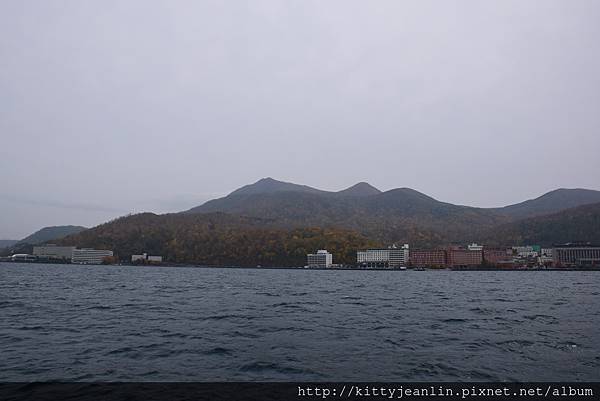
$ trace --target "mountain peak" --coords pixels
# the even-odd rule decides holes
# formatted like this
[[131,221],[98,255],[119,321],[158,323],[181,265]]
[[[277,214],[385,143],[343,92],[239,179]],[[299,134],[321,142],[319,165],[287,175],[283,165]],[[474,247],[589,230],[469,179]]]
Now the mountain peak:
[[64,237],[72,234],[76,234],[87,229],[86,227],[69,225],[63,226],[53,226],[45,227],[39,230],[23,239],[19,241],[19,244],[26,244],[35,245],[43,243],[48,241],[60,239]]
[[367,196],[379,194],[382,192],[373,186],[366,182],[360,182],[346,189],[337,192],[337,194],[347,196]]
[[600,191],[578,188],[559,188],[546,193],[536,198],[498,209],[502,212],[514,217],[529,217],[546,214],[554,213],[563,210],[594,203],[600,202]]
[[312,193],[323,192],[319,190],[305,185],[301,185],[277,180],[270,177],[265,177],[252,184],[246,185],[230,193],[230,195],[243,195],[267,193],[271,193],[288,191],[293,192],[308,192]]

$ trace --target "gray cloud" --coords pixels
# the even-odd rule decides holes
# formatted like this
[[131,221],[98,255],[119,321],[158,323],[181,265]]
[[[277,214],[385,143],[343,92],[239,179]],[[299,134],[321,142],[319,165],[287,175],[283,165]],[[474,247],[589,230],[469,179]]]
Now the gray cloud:
[[[600,188],[600,135],[600,55],[600,3],[594,0],[571,2],[549,0],[488,2],[472,1],[254,1],[249,3],[210,1],[60,1],[7,0],[0,3],[0,199],[0,237],[20,236],[47,224],[97,224],[125,210],[164,212],[206,200],[204,194],[223,194],[266,176],[334,190],[365,180],[384,190],[407,185],[445,201],[480,206],[495,206],[516,202],[558,187]],[[38,203],[6,201],[9,196]]]

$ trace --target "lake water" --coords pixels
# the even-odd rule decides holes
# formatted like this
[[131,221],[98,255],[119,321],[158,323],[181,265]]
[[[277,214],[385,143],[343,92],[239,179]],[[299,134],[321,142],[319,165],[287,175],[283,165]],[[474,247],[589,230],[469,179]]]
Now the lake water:
[[532,272],[372,271],[329,271],[90,266],[1,263],[0,268],[0,381],[31,381],[55,379],[90,381],[215,381],[227,380],[322,381],[434,381],[461,380],[470,381],[531,380],[591,381],[600,379],[600,272],[578,272],[536,271]]

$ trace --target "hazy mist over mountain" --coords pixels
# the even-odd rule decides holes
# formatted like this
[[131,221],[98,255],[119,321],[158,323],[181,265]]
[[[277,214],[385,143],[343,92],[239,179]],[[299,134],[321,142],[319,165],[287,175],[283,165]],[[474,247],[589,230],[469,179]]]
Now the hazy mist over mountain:
[[[200,1],[68,1],[54,2],[6,0],[0,3],[0,239],[19,239],[43,227],[72,224],[89,227],[131,212],[178,212],[195,207],[265,177],[337,192],[364,180],[374,188],[361,185],[352,191],[363,194],[409,187],[443,202],[480,207],[500,207],[532,199],[558,188],[600,189],[600,112],[600,1],[584,0],[575,2],[544,0],[495,2],[493,7],[478,1],[443,2],[261,1],[247,3]],[[529,213],[528,204],[510,213]]]

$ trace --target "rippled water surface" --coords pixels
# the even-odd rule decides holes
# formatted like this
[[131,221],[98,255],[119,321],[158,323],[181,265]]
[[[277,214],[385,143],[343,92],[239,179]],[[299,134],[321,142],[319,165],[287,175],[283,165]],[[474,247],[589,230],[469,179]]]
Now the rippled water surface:
[[600,380],[600,272],[569,272],[333,271],[81,266],[2,263],[0,267],[0,380],[26,381],[56,379],[117,381],[258,380],[322,381],[331,380],[397,381],[406,380]]

